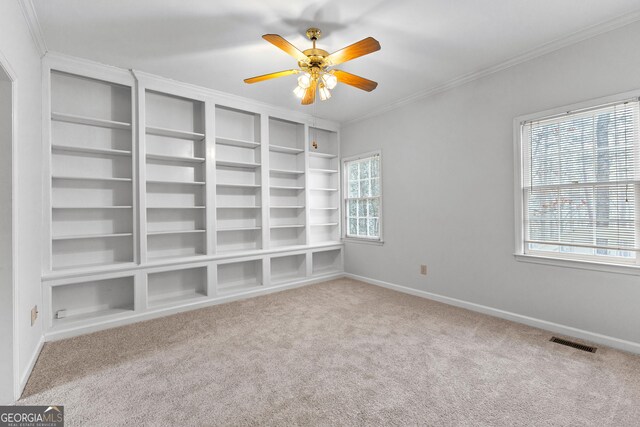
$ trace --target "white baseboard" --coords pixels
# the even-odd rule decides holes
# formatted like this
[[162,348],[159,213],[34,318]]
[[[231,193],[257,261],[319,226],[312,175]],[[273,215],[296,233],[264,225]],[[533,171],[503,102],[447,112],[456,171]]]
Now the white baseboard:
[[97,319],[89,323],[80,323],[74,326],[70,326],[62,330],[57,330],[46,332],[43,339],[48,342],[77,336],[147,320],[163,317],[178,313],[207,307],[282,291],[338,278],[344,277],[344,272],[338,272],[317,276],[282,284],[270,286],[262,289],[259,288],[233,294],[208,298],[201,301],[196,301],[183,304],[178,304],[173,306],[147,310],[139,313],[134,312],[125,316],[121,316],[100,320]]
[[44,345],[45,341],[43,336],[41,336],[36,348],[31,357],[23,373],[21,374],[20,379],[18,386],[18,390],[16,390],[16,394],[15,399],[16,401],[21,397],[32,371],[36,363]]
[[604,345],[621,350],[637,354],[640,354],[640,343],[625,340],[547,321],[526,316],[490,307],[461,300],[411,288],[349,273],[345,273],[344,276],[355,280],[405,293],[485,314],[519,323],[564,335]]

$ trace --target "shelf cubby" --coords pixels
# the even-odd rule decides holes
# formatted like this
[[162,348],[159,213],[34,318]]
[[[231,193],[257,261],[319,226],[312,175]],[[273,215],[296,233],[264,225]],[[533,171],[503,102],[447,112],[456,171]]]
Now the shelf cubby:
[[100,237],[83,239],[63,240],[52,240],[52,270],[58,270],[73,269],[92,266],[107,266],[113,264],[129,263],[133,261],[133,240],[130,234],[117,237]]
[[217,264],[217,290],[219,294],[231,293],[256,288],[263,285],[262,268],[262,260],[254,260],[235,262],[223,263]]
[[146,208],[147,256],[150,260],[174,257],[186,257],[206,254],[205,189],[206,185],[205,144],[205,120],[204,102],[148,90],[145,91],[146,112],[146,187],[147,193]]
[[275,256],[270,256],[271,285],[283,284],[304,278],[306,274],[306,254],[295,254],[297,255]]
[[197,267],[184,269],[150,273],[148,275],[148,305],[152,307],[189,301],[195,299],[207,297],[207,271],[206,267]]
[[163,233],[157,232],[147,233],[147,252],[149,260],[190,257],[201,255],[205,255],[205,232],[167,232]]
[[117,315],[134,311],[134,285],[133,276],[126,277],[77,283],[52,287],[52,311],[51,309],[53,327],[75,322],[97,320],[103,317]]
[[133,262],[133,226],[134,218],[133,205],[132,122],[132,87],[55,71],[51,72],[51,155],[50,160],[51,194],[51,270],[78,269],[94,266]]
[[340,185],[340,179],[339,172],[340,168],[338,140],[337,133],[330,131],[314,128],[309,128],[309,174],[308,178],[310,211],[309,212],[310,230],[309,237],[311,243],[336,242],[340,239],[340,224],[339,207],[341,202],[339,189]]
[[332,249],[312,252],[312,269],[313,275],[324,275],[338,272],[342,270],[342,254],[341,249]]

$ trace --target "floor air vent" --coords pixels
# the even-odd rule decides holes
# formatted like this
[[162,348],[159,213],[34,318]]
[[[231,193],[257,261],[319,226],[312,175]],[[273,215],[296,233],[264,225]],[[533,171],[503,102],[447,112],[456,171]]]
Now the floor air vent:
[[597,349],[596,347],[590,346],[585,345],[577,343],[560,338],[556,337],[553,337],[549,340],[552,342],[571,347],[584,351],[592,353],[595,353]]

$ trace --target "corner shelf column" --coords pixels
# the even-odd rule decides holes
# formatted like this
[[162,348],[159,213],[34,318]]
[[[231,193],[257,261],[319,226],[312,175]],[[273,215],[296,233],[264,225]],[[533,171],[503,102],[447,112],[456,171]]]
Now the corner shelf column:
[[[262,164],[261,173],[261,182],[262,220],[262,249],[268,249],[270,246],[270,195],[270,168],[269,164],[270,156],[269,145],[270,147],[269,134],[269,116],[264,113],[260,115],[261,148],[261,160]],[[264,278],[268,278],[268,275],[263,275]]]
[[138,81],[136,92],[137,103],[138,107],[137,114],[137,121],[138,125],[137,130],[136,147],[134,151],[137,165],[137,185],[136,200],[138,208],[136,218],[138,226],[137,243],[138,241],[138,262],[144,265],[147,261],[147,232],[146,173],[146,115],[145,86]]
[[[206,253],[213,256],[217,251],[217,210],[216,193],[217,189],[216,182],[216,141],[215,137],[216,133],[215,112],[215,101],[208,99],[204,101],[205,141],[205,180],[206,184],[205,205]],[[209,269],[209,278],[216,277],[215,272]]]

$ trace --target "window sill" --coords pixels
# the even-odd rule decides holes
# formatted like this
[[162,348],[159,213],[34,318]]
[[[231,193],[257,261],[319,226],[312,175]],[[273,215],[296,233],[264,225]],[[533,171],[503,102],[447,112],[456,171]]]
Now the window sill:
[[616,264],[600,262],[579,260],[566,259],[530,254],[515,253],[514,256],[517,261],[556,266],[560,267],[582,269],[621,274],[634,275],[640,275],[640,266],[624,264]]
[[384,241],[382,240],[356,239],[358,238],[342,238],[343,243],[349,243],[364,244],[369,245],[380,246],[384,245]]

